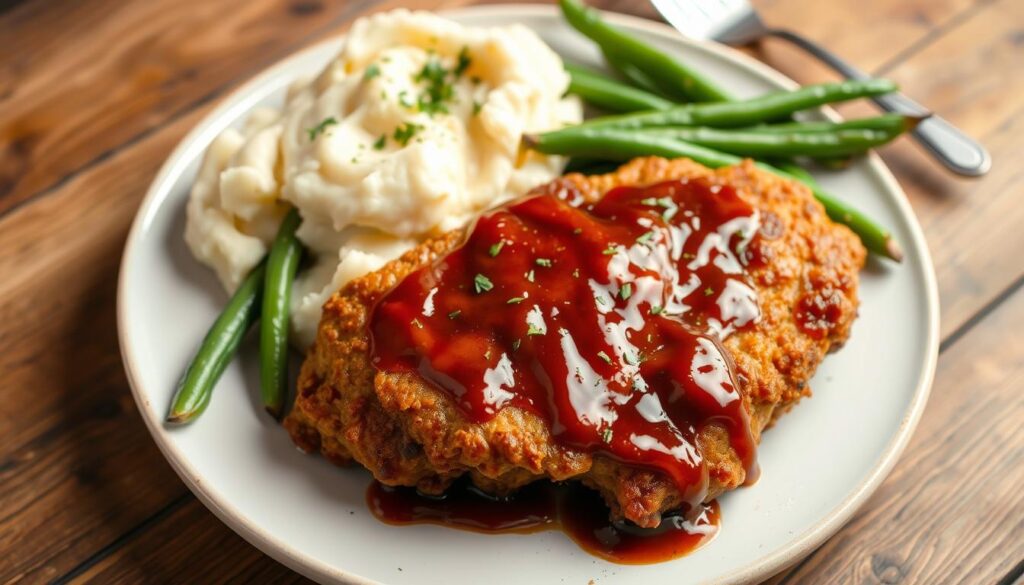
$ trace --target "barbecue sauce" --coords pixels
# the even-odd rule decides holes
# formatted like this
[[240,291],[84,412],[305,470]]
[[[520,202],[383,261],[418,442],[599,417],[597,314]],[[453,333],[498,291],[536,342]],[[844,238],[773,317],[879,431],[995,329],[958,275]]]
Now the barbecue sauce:
[[375,517],[388,524],[403,525],[428,523],[488,534],[505,533],[527,534],[548,530],[562,530],[585,551],[609,561],[622,564],[646,564],[662,562],[686,555],[711,540],[718,531],[720,518],[717,502],[702,505],[691,514],[683,515],[678,513],[665,517],[657,529],[642,529],[625,522],[609,521],[607,507],[598,493],[575,482],[563,484],[540,481],[522,488],[509,498],[497,499],[477,491],[466,482],[459,482],[440,497],[422,495],[412,488],[392,488],[373,481],[366,493],[367,505]]
[[644,187],[616,187],[592,203],[564,182],[481,217],[457,250],[405,278],[376,304],[369,325],[374,366],[385,372],[413,372],[449,395],[468,420],[482,424],[509,406],[531,411],[548,423],[554,441],[569,448],[608,457],[628,465],[659,471],[675,482],[690,510],[698,510],[707,493],[708,472],[696,437],[708,424],[721,426],[752,479],[756,474],[756,446],[731,359],[720,343],[732,332],[752,326],[760,316],[756,293],[745,275],[746,252],[759,230],[758,213],[729,187],[698,180],[675,180]]

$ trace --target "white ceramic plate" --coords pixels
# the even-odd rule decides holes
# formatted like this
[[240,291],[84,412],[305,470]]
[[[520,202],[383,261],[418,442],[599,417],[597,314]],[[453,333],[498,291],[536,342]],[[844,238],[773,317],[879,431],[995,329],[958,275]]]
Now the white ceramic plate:
[[[364,470],[335,468],[321,458],[299,454],[283,430],[266,416],[257,402],[256,352],[251,342],[222,377],[207,413],[188,428],[165,429],[162,422],[176,379],[226,299],[211,272],[192,259],[182,240],[185,201],[202,154],[213,138],[227,127],[240,124],[256,104],[280,104],[286,86],[298,76],[316,72],[339,50],[340,38],[310,48],[274,66],[228,97],[179,144],[155,179],[139,211],[126,245],[119,284],[119,330],[123,357],[140,411],[160,448],[187,485],[215,514],[251,543],[297,571],[320,581],[428,584],[477,583],[644,583],[742,583],[770,576],[814,549],[848,520],[890,471],[922,412],[933,375],[938,339],[938,302],[933,270],[922,234],[897,183],[875,156],[859,162],[848,170],[818,177],[826,188],[890,227],[906,248],[907,258],[900,266],[872,259],[862,274],[862,307],[850,341],[842,351],[826,359],[812,382],[814,393],[765,436],[759,455],[763,474],[757,484],[721,497],[722,529],[713,542],[684,558],[656,565],[620,567],[587,555],[560,532],[519,535],[486,536],[435,526],[392,527],[374,520],[363,503],[369,476]],[[795,84],[766,66],[725,47],[687,41],[665,26],[623,16],[612,20],[691,63],[737,95],[750,96]],[[599,66],[599,53],[564,24],[552,6],[503,6],[477,7],[447,14],[471,26],[520,22],[532,28],[568,60]]]

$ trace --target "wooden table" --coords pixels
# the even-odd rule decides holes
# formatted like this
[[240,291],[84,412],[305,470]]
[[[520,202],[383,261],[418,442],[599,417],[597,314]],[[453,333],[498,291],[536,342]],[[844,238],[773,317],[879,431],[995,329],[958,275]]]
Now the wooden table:
[[[0,581],[193,582],[303,580],[236,536],[193,497],[160,455],[136,411],[121,364],[115,327],[115,284],[123,241],[140,199],[171,148],[226,93],[269,64],[318,39],[340,33],[356,16],[398,5],[437,8],[466,4],[467,0],[231,0],[80,0],[76,1],[0,0],[0,479]],[[773,579],[772,583],[1015,583],[1024,573],[1024,255],[1024,4],[1014,0],[757,0],[768,21],[803,31],[869,71],[898,80],[905,90],[987,144],[995,158],[992,173],[978,181],[952,178],[904,138],[881,153],[903,185],[926,232],[936,265],[942,300],[942,346],[932,398],[911,443],[892,475],[845,528],[809,557]],[[801,83],[829,79],[827,71],[787,46],[769,41],[757,55]],[[602,1],[607,8],[654,17],[644,1]]]

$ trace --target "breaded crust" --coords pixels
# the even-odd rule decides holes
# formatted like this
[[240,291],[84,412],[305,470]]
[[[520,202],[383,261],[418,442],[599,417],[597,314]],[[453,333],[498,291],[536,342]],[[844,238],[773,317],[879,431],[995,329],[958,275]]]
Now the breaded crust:
[[[440,493],[456,478],[467,473],[479,488],[502,495],[536,479],[579,480],[603,493],[614,518],[625,518],[643,527],[658,526],[662,513],[679,507],[683,501],[673,483],[659,472],[627,466],[607,457],[561,447],[552,438],[546,423],[535,414],[508,406],[484,424],[469,423],[445,393],[412,374],[377,372],[371,363],[367,321],[374,303],[407,275],[456,248],[465,235],[456,230],[426,242],[377,271],[349,283],[325,304],[318,335],[302,367],[295,404],[284,424],[297,444],[308,452],[318,451],[337,465],[358,461],[384,484],[414,486],[427,493]],[[757,291],[762,315],[755,327],[733,334],[723,343],[733,360],[755,437],[810,391],[806,384],[825,355],[846,341],[857,310],[857,275],[867,254],[856,236],[844,226],[833,223],[806,187],[758,170],[751,162],[714,171],[687,159],[642,158],[630,162],[613,173],[598,176],[568,175],[538,191],[569,182],[592,200],[618,185],[644,185],[666,180],[697,177],[732,187],[761,213],[761,229],[750,250],[764,260],[748,270]],[[744,483],[746,474],[724,428],[711,424],[700,431],[698,441],[709,471],[709,500]],[[800,327],[794,315],[813,306],[829,306],[831,326],[811,333]]]

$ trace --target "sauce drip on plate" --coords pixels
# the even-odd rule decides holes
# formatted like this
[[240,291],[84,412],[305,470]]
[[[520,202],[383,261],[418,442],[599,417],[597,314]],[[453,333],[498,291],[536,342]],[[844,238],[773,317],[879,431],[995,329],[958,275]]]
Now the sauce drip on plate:
[[685,555],[709,541],[718,531],[720,519],[717,503],[698,507],[695,514],[666,516],[658,529],[641,529],[627,524],[609,521],[606,507],[599,494],[575,482],[557,485],[546,481],[536,482],[521,489],[508,499],[495,499],[482,494],[463,481],[458,483],[438,498],[421,495],[411,488],[392,488],[373,481],[366,493],[367,505],[375,516],[386,523],[400,525],[428,523],[484,533],[531,533],[560,528],[583,549],[596,556],[621,564],[644,564],[662,562]]
[[734,331],[751,325],[760,317],[756,295],[745,276],[743,253],[759,229],[758,213],[729,187],[693,180],[665,182],[646,187],[617,187],[592,204],[566,185],[512,204],[481,217],[460,249],[407,277],[378,303],[370,320],[374,365],[381,370],[414,372],[449,394],[470,421],[485,422],[509,406],[528,410],[547,421],[555,442],[575,449],[607,456],[629,465],[658,470],[673,480],[690,506],[696,508],[707,494],[708,474],[696,436],[709,423],[722,426],[751,476],[755,468],[755,445],[731,361],[720,341]]

